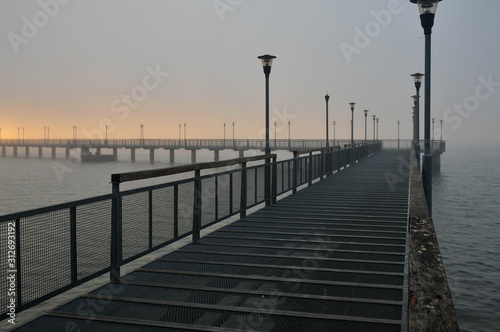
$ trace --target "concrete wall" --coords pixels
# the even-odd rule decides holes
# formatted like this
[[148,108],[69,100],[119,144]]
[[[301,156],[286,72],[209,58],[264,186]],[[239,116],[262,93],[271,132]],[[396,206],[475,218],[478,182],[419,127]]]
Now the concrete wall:
[[409,331],[419,332],[426,331],[459,331],[454,307],[443,264],[432,218],[431,218],[426,204],[421,175],[418,168],[414,151],[412,148],[410,167],[410,203],[409,220],[410,224],[409,273]]

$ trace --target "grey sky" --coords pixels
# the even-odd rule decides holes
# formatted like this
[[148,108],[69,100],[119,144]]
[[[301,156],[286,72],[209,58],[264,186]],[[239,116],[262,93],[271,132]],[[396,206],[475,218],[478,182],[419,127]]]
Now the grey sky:
[[[264,77],[258,56],[267,53],[277,56],[271,74],[271,121],[278,121],[278,138],[287,138],[286,120],[292,120],[292,136],[298,138],[324,138],[325,105],[324,96],[327,90],[330,96],[330,121],[336,120],[336,137],[350,137],[350,117],[349,102],[355,101],[355,138],[363,138],[364,132],[363,109],[369,109],[368,137],[372,136],[371,115],[376,114],[380,119],[380,138],[395,138],[397,134],[396,120],[401,120],[402,137],[411,137],[411,95],[415,93],[410,73],[424,70],[424,39],[417,8],[407,0],[308,0],[166,0],[162,1],[134,0],[51,0],[29,1],[5,0],[0,3],[0,126],[3,138],[17,137],[17,127],[25,127],[27,138],[43,138],[43,126],[50,126],[52,138],[72,137],[72,125],[78,126],[78,137],[102,135],[104,125],[109,124],[111,138],[138,138],[140,124],[144,124],[146,138],[178,137],[178,123],[187,123],[188,138],[220,138],[223,134],[223,122],[228,123],[227,135],[231,134],[231,122],[236,121],[236,138],[261,137],[264,124]],[[432,111],[439,129],[439,120],[444,119],[444,133],[450,144],[468,142],[496,142],[499,138],[500,70],[499,66],[500,0],[444,0],[439,5],[432,37]]]

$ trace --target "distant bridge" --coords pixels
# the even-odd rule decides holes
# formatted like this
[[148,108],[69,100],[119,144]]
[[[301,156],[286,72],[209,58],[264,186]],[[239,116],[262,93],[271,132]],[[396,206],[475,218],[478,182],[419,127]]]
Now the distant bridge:
[[[30,157],[30,149],[38,149],[38,157],[42,158],[44,148],[51,149],[51,157],[56,159],[56,148],[65,149],[66,153],[66,158],[70,158],[70,150],[87,148],[96,150],[95,154],[100,154],[102,149],[111,149],[116,158],[119,149],[130,149],[131,161],[135,161],[135,155],[136,149],[146,149],[150,151],[150,161],[155,162],[155,150],[164,149],[169,151],[171,163],[175,161],[175,149],[191,150],[191,162],[196,164],[196,151],[203,149],[214,151],[214,160],[219,162],[219,152],[224,149],[238,151],[240,159],[244,157],[244,151],[253,150],[265,150],[265,140],[261,139],[138,139],[19,139],[2,139],[0,143],[2,150],[2,156],[6,156],[8,147],[12,148],[12,155],[17,158],[19,149],[25,149],[24,157]],[[307,149],[316,149],[325,147],[325,140],[315,139],[270,139],[270,146],[272,150],[300,151]],[[412,139],[382,139],[383,148],[393,148],[410,149]],[[433,154],[439,165],[440,156],[445,150],[445,141],[432,141]],[[351,141],[347,139],[329,140],[329,146],[350,147]],[[355,144],[363,144],[365,140],[355,140]],[[373,143],[371,139],[366,143]],[[423,146],[423,140],[420,145]]]

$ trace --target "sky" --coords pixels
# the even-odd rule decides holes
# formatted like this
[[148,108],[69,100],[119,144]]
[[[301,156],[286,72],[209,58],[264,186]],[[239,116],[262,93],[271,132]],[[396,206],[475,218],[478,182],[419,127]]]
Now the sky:
[[[258,55],[275,54],[270,80],[271,135],[273,139],[275,121],[277,138],[288,139],[288,120],[292,138],[325,138],[325,93],[329,94],[329,131],[332,139],[335,120],[335,138],[349,138],[351,113],[348,102],[356,102],[354,113],[354,137],[364,139],[364,109],[368,110],[368,139],[373,135],[372,115],[379,117],[379,138],[397,138],[398,119],[402,138],[412,138],[411,96],[416,92],[410,73],[424,72],[424,37],[417,7],[408,0],[155,0],[1,0],[0,5],[0,116],[1,139],[17,138],[19,128],[24,128],[25,139],[44,137],[44,127],[50,127],[50,138],[71,138],[76,125],[78,138],[104,138],[107,124],[108,139],[139,138],[142,123],[145,138],[179,138],[179,123],[183,139],[185,122],[187,138],[222,138],[226,122],[226,137],[232,137],[232,124],[237,139],[265,138],[265,79]],[[435,119],[435,139],[441,138],[440,120],[443,120],[443,137],[451,146],[493,144],[500,140],[500,65],[499,21],[500,0],[443,0],[438,6],[432,37],[432,115]],[[423,139],[423,90],[422,85],[421,134]]]

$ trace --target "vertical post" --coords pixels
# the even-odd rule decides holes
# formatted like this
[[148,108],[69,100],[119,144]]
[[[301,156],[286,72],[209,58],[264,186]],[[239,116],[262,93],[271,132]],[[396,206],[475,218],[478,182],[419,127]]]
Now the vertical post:
[[291,148],[291,139],[290,132],[291,122],[289,119],[288,124],[288,146],[290,150]]
[[173,149],[170,149],[170,163],[174,163],[175,161],[175,149],[171,148]]
[[277,158],[275,157],[273,157],[272,164],[272,202],[274,205],[277,201]]
[[400,122],[399,120],[397,121],[398,127],[398,149],[400,149]]
[[76,224],[76,206],[72,206],[70,209],[70,239],[71,247],[70,251],[71,251],[70,255],[71,259],[71,283],[73,284],[77,282],[77,244],[76,237],[77,239]]
[[432,216],[432,157],[430,149],[430,131],[431,109],[431,58],[431,32],[425,34],[425,107],[424,114],[425,112],[424,135],[424,145],[423,168],[422,173],[424,190],[430,215]]
[[131,162],[135,162],[136,161],[135,156],[135,148],[132,147],[131,150]]
[[200,170],[195,170],[194,193],[193,216],[193,225],[192,242],[196,242],[200,239],[201,217],[202,202],[201,187]]
[[153,163],[154,161],[154,148],[151,148],[150,151],[150,162]]
[[[265,76],[266,86],[266,97],[265,101],[266,111],[266,131],[265,154],[268,155],[270,154],[269,135],[269,75],[267,72]],[[270,206],[269,196],[270,198],[270,159],[266,157],[265,162],[265,198],[266,206]]]
[[295,194],[297,191],[298,170],[298,153],[297,151],[293,151],[293,188],[292,192]]
[[112,192],[113,196],[112,203],[111,236],[111,262],[110,281],[118,281],[120,278],[120,269],[122,258],[122,207],[121,209],[122,201],[122,197],[120,193],[119,186],[119,182],[112,182]]
[[175,239],[179,236],[178,231],[178,214],[179,210],[178,208],[179,204],[178,193],[178,185],[174,185],[174,237]]
[[[241,178],[240,205],[240,218],[245,218],[246,216],[247,202],[247,173],[246,162],[241,163]],[[232,201],[232,196],[231,199]]]
[[329,98],[330,98],[328,94],[325,95],[326,107],[326,147],[329,147],[329,130],[328,126],[329,122],[328,117],[328,106]]
[[313,165],[312,158],[312,152],[309,152],[309,177],[308,184],[311,185],[312,183],[312,163]]
[[153,247],[153,194],[152,190],[149,190],[148,201],[148,212],[149,210],[148,217],[148,225],[149,230],[148,235],[149,249],[150,251]]

